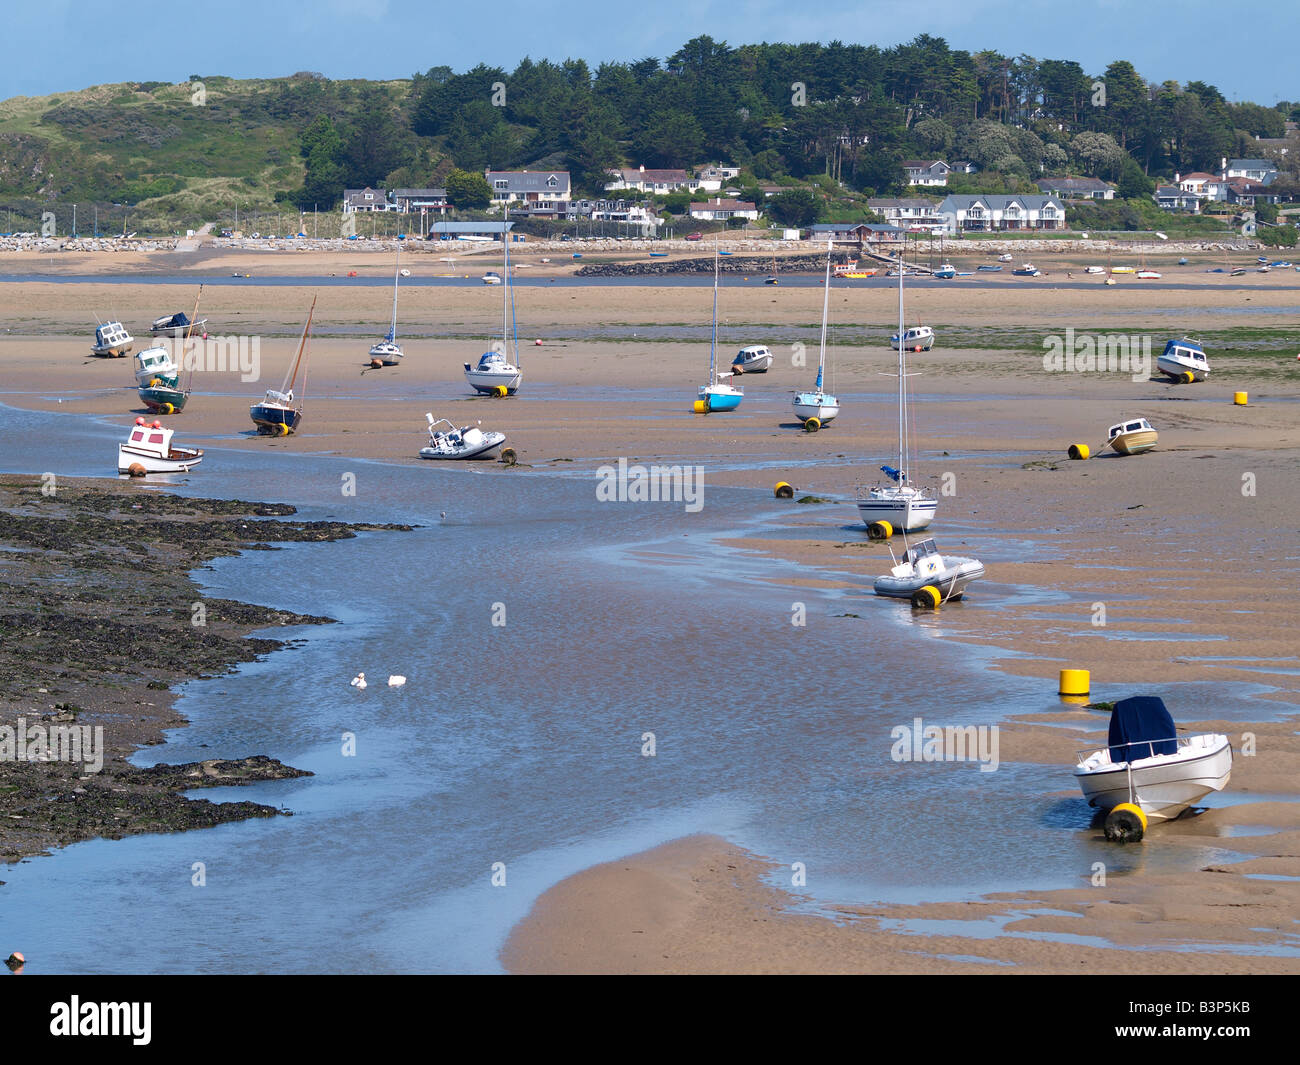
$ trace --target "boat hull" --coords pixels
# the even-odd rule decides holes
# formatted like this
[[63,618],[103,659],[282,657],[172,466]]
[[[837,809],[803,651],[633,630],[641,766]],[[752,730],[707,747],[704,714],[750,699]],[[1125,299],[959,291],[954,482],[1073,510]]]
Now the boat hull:
[[858,500],[857,505],[861,519],[868,526],[877,521],[888,521],[895,531],[914,532],[928,528],[937,513],[937,501],[924,496],[920,493],[895,494],[887,490],[880,493],[872,493]]
[[706,402],[709,412],[723,412],[736,410],[740,405],[743,399],[743,393],[728,391],[714,391],[706,388],[701,390],[699,398]]
[[145,386],[138,389],[141,400],[150,411],[164,415],[180,413],[184,410],[189,394],[181,390],[163,386],[151,387]]
[[1159,372],[1174,379],[1181,379],[1185,373],[1192,372],[1194,381],[1203,382],[1208,378],[1209,370],[1207,366],[1163,356],[1158,356],[1156,365]]
[[106,358],[120,358],[124,357],[134,349],[134,342],[129,342],[124,344],[96,345],[92,345],[91,351],[93,355]]
[[1143,453],[1155,447],[1158,441],[1158,433],[1154,430],[1143,430],[1120,435],[1110,440],[1109,445],[1118,453],[1122,455],[1134,455]]
[[151,452],[134,448],[129,445],[121,444],[118,451],[118,473],[123,474],[129,473],[133,465],[143,467],[147,473],[167,473],[186,472],[201,463],[203,455],[201,450],[182,449],[178,448],[171,449],[170,455],[165,458]]
[[[912,351],[918,350],[927,351],[932,349],[935,338],[933,330],[928,330],[922,333],[909,333],[904,335],[904,342],[907,350]],[[890,347],[894,350],[899,350],[899,338],[896,334],[890,337]]]
[[464,460],[488,458],[501,448],[506,439],[504,434],[497,432],[484,433],[484,440],[477,445],[459,448],[427,446],[420,450],[419,455],[422,459],[439,460]]
[[927,586],[936,587],[945,601],[960,599],[969,585],[974,581],[984,576],[984,566],[978,560],[955,556],[943,556],[943,563],[935,568],[922,573],[905,576],[884,575],[876,579],[873,586],[875,594],[885,597],[910,599],[914,593]]
[[737,359],[733,361],[732,366],[737,370],[746,374],[765,373],[770,369],[773,361],[773,356],[769,354],[746,361]]
[[250,406],[250,415],[260,435],[290,435],[299,427],[302,416],[302,410],[261,403]]
[[1230,779],[1232,752],[1228,737],[1219,733],[1192,737],[1175,755],[1162,755],[1116,764],[1110,763],[1108,747],[1096,752],[1079,764],[1074,774],[1088,805],[1107,811],[1134,799],[1150,821],[1172,820],[1208,793],[1222,790]]
[[368,353],[371,360],[379,359],[384,366],[393,366],[398,365],[403,357],[403,350],[394,343],[384,341],[373,346]]
[[476,392],[483,394],[494,394],[497,389],[504,386],[508,395],[513,395],[518,389],[522,380],[522,371],[516,369],[506,372],[500,372],[480,371],[466,364],[465,375],[467,382]]
[[810,418],[817,417],[823,426],[833,420],[839,412],[839,406],[836,397],[815,393],[805,393],[795,395],[793,402],[794,415],[802,422],[806,422]]

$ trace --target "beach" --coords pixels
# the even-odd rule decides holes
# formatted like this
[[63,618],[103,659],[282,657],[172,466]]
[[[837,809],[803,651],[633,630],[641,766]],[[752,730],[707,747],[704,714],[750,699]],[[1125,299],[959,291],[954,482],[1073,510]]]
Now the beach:
[[[180,254],[0,256],[0,293],[0,400],[10,408],[128,425],[138,412],[130,361],[89,356],[95,317],[123,320],[142,344],[149,320],[199,303],[210,336],[257,338],[243,365],[199,365],[188,409],[167,420],[179,442],[258,462],[288,459],[420,467],[425,415],[504,431],[520,465],[487,471],[513,486],[591,478],[606,464],[695,466],[727,515],[763,514],[714,545],[774,603],[841,595],[818,621],[826,642],[880,658],[921,646],[954,671],[915,705],[940,722],[961,699],[960,671],[978,671],[984,685],[1041,691],[1041,704],[965,708],[999,731],[1002,766],[1054,768],[1055,832],[1094,852],[1101,845],[1069,775],[1078,749],[1105,744],[1106,713],[1056,701],[1058,670],[1089,669],[1095,701],[1164,690],[1180,729],[1228,733],[1237,753],[1225,803],[1210,795],[1207,812],[1153,829],[1100,884],[1091,862],[1049,890],[1011,861],[1001,879],[1033,886],[962,899],[847,899],[810,864],[804,884],[791,884],[791,861],[695,822],[684,836],[584,863],[540,889],[500,951],[508,972],[1300,972],[1294,917],[1300,897],[1300,740],[1294,723],[1300,683],[1295,667],[1297,482],[1300,274],[1290,271],[1236,278],[1206,272],[1223,258],[1208,251],[1185,268],[1162,262],[1163,282],[1084,283],[1080,255],[1035,258],[1047,277],[907,281],[907,319],[935,326],[936,347],[909,357],[920,479],[942,493],[942,513],[931,530],[942,549],[980,556],[989,573],[965,599],[928,616],[869,597],[871,580],[891,565],[889,545],[868,541],[852,500],[896,455],[897,290],[888,278],[831,284],[827,381],[844,408],[831,427],[805,434],[791,415],[790,395],[816,374],[823,292],[814,276],[765,287],[766,267],[725,279],[718,294],[718,359],[726,363],[743,344],[767,343],[777,357],[771,373],[741,376],[746,400],[736,413],[695,416],[690,404],[709,367],[711,283],[583,283],[551,255],[524,249],[513,293],[525,387],[507,400],[469,396],[462,370],[502,334],[502,291],[474,280],[500,262],[478,252],[452,265],[412,254],[398,294],[402,365],[371,370],[365,352],[388,328],[392,259],[349,253],[259,253],[231,248],[190,261]],[[255,435],[247,408],[289,371],[312,297],[317,299],[299,433],[272,440]],[[1049,368],[1050,338],[1132,337],[1134,361],[1110,370]],[[1202,335],[1214,369],[1207,382],[1180,386],[1152,375],[1165,339]],[[1126,459],[1103,449],[1108,425],[1145,416],[1161,433],[1156,450]],[[888,728],[857,736],[867,768],[889,762]],[[907,837],[909,824],[867,816],[855,831]],[[953,802],[994,802],[976,768]],[[1019,804],[1001,792],[990,818],[1015,833]],[[769,640],[793,639],[788,613],[772,611]],[[669,572],[674,561],[659,547],[643,553],[652,571]],[[818,502],[773,501],[778,480]],[[663,535],[692,528],[681,513],[663,520]],[[1196,862],[1206,845],[1240,859]],[[1072,443],[1088,443],[1093,459],[1069,461]],[[1147,870],[1142,849],[1164,856]]]

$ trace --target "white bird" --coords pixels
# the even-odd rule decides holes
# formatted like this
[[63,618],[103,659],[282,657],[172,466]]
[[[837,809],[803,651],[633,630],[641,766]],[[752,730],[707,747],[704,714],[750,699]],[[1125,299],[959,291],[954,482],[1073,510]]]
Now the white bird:
[[399,675],[390,675],[388,679],[388,685],[391,687],[402,687],[406,682],[406,677]]
[[366,688],[367,684],[364,672],[361,672],[351,680],[351,685],[361,690]]

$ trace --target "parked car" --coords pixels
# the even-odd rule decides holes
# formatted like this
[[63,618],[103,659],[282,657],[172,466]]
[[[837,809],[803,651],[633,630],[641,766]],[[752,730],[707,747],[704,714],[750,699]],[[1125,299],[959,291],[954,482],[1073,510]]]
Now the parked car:
[[688,241],[699,241],[703,239],[703,234],[700,232],[694,232],[689,234],[684,238]]

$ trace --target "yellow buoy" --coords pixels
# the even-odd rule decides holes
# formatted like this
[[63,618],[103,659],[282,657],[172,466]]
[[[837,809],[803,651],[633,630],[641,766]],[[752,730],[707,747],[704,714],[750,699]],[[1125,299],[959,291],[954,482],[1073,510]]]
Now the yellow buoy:
[[694,401],[693,408],[695,414],[707,414],[709,409],[707,400],[702,399],[698,399]]
[[491,394],[498,398],[502,398],[508,396],[508,388],[503,385],[493,386]]
[[160,412],[165,415],[169,415],[175,412],[175,407],[170,403],[162,403]]
[[930,585],[926,585],[913,594],[911,602],[914,608],[923,609],[937,609],[942,601],[942,596],[937,587]]
[[1061,669],[1059,675],[1059,694],[1065,696],[1085,696],[1089,694],[1090,688],[1090,674],[1088,670],[1080,669]]
[[1195,374],[1191,371],[1184,371],[1181,377],[1182,382],[1188,384],[1195,382]]
[[774,497],[781,499],[789,499],[793,498],[794,490],[792,486],[787,482],[781,481],[774,486]]
[[1089,458],[1090,454],[1090,449],[1088,445],[1084,444],[1072,444],[1068,449],[1067,453],[1070,459],[1077,460],[1085,460]]
[[279,435],[284,436],[289,436],[292,430],[288,423],[280,423],[279,431]]
[[1234,392],[1233,401],[1235,405],[1247,405],[1248,401],[1248,393],[1244,391],[1237,391],[1239,392]]
[[500,456],[502,463],[508,466],[514,466],[517,462],[517,454],[514,448],[506,447],[502,451]]
[[1113,842],[1124,843],[1141,841],[1148,826],[1147,817],[1138,805],[1131,803],[1120,803],[1110,810],[1104,821],[1104,833],[1107,839]]
[[871,523],[868,527],[868,538],[874,540],[887,540],[891,538],[894,531],[890,522],[882,520]]
[[804,430],[810,433],[817,432],[821,426],[821,422],[819,418],[815,417],[809,417],[804,423]]

